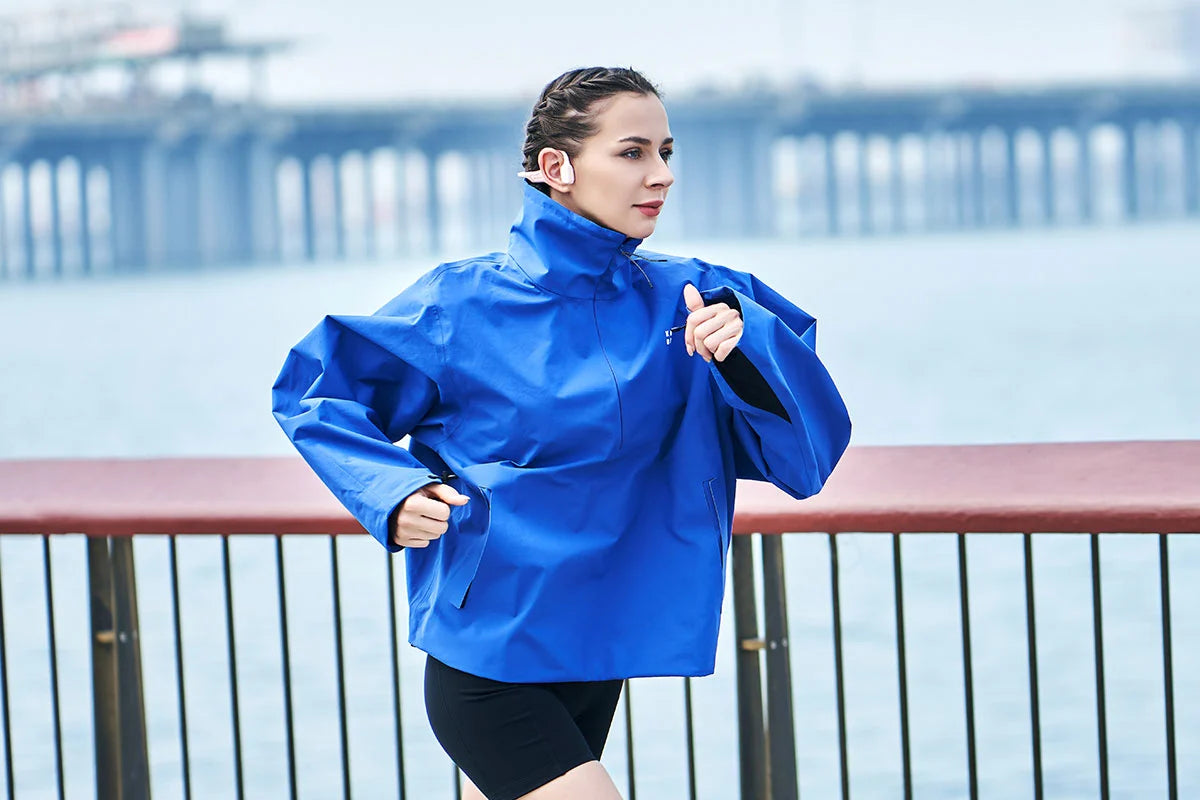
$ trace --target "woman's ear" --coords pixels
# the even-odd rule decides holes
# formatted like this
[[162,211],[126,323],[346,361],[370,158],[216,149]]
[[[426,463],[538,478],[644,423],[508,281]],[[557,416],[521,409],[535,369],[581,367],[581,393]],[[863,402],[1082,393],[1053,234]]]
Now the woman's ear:
[[568,154],[563,150],[546,147],[539,152],[538,163],[541,172],[549,185],[559,191],[569,192],[568,187],[575,181],[574,170],[570,162]]

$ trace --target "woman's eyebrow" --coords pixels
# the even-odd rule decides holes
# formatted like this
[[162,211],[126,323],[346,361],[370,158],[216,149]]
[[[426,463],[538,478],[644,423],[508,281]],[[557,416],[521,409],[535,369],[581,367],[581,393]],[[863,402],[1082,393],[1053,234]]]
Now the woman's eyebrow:
[[[617,141],[620,142],[633,142],[638,144],[647,146],[651,144],[651,140],[638,136],[628,136]],[[669,137],[663,140],[663,145],[672,144],[674,141],[673,137]]]

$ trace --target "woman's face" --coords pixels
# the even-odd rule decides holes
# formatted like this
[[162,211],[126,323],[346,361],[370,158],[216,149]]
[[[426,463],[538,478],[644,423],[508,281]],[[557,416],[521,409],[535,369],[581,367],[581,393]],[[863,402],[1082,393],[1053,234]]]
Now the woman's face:
[[667,164],[673,149],[665,108],[657,96],[622,93],[599,102],[596,118],[597,132],[584,142],[579,154],[571,160],[575,174],[575,183],[551,188],[551,197],[563,205],[598,224],[634,238],[645,239],[654,232],[658,215],[674,178]]

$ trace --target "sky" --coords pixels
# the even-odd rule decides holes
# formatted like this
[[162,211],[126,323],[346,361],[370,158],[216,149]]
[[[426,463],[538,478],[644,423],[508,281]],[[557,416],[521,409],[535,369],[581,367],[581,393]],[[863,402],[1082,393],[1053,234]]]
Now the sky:
[[[274,58],[268,69],[267,96],[273,101],[360,102],[407,99],[529,98],[561,71],[583,65],[632,66],[642,71],[667,94],[703,86],[734,88],[756,79],[787,82],[806,76],[835,89],[856,85],[883,87],[964,84],[1002,85],[1077,81],[1175,77],[1186,73],[1182,56],[1147,39],[1144,21],[1173,4],[1173,0],[1010,0],[1006,2],[947,0],[823,0],[659,0],[513,4],[480,0],[132,0],[148,13],[172,16],[178,12],[225,17],[234,39],[295,39],[295,48]],[[208,68],[204,79],[232,96],[246,89],[243,69]],[[63,5],[96,5],[88,0],[2,0],[5,11],[40,10]]]

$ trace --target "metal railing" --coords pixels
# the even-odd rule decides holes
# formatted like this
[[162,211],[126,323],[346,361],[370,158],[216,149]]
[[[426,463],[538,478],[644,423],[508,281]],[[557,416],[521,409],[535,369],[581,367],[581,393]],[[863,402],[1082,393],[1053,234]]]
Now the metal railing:
[[[166,563],[165,583],[140,606],[164,617],[162,604],[168,597],[177,737],[180,797],[192,798],[197,771],[210,768],[196,759],[196,719],[189,723],[184,631],[198,623],[182,610],[180,540],[219,540],[219,569],[201,566],[219,586],[219,609],[205,609],[223,624],[231,779],[237,798],[249,794],[244,709],[254,698],[281,694],[284,762],[267,795],[298,797],[305,785],[298,743],[296,638],[313,634],[288,603],[310,593],[312,575],[299,593],[290,581],[284,543],[327,540],[338,745],[323,754],[336,762],[336,792],[347,798],[354,792],[344,582],[358,561],[346,562],[340,537],[362,531],[297,458],[0,462],[0,538],[0,699],[6,796],[69,796],[66,773],[88,760],[78,730],[64,730],[54,569],[69,546],[51,547],[64,534],[82,534],[88,594],[94,794],[103,798],[149,797],[152,767],[148,744],[134,542],[166,539],[165,557],[139,564],[138,575]],[[784,559],[784,532],[812,532],[828,538],[839,796],[852,796],[839,537],[849,533],[890,533],[901,775],[895,794],[914,794],[909,671],[909,651],[926,643],[907,634],[902,539],[938,532],[955,536],[964,718],[966,793],[976,799],[980,792],[967,536],[1005,533],[1021,537],[1028,682],[1031,782],[1027,795],[1041,799],[1046,791],[1041,692],[1034,582],[1034,533],[1076,533],[1089,539],[1098,795],[1110,797],[1110,756],[1100,554],[1104,534],[1140,533],[1157,537],[1166,791],[1171,800],[1180,797],[1178,732],[1198,722],[1175,702],[1169,541],[1177,534],[1200,532],[1200,442],[1100,442],[1073,444],[852,448],[820,496],[797,502],[767,484],[743,483],[739,489],[732,560],[738,775],[725,786],[700,786],[694,679],[682,679],[686,789],[687,797],[797,798],[800,785]],[[40,556],[26,552],[20,566],[40,562],[47,666],[52,770],[39,767],[40,781],[23,793],[14,742],[43,731],[14,725],[12,702],[30,690],[12,682],[11,623],[33,616],[32,575],[6,572],[3,543],[39,543]],[[368,697],[386,721],[391,780],[399,797],[431,797],[428,780],[419,788],[405,746],[401,659],[395,558],[386,564],[387,677]],[[235,590],[274,596],[279,673],[243,675],[238,645],[257,647],[261,637],[239,637]],[[624,780],[625,797],[636,800],[639,784],[635,766],[633,686],[626,680],[623,696]],[[237,583],[231,541],[249,536],[259,542],[256,584]],[[460,791],[459,774],[453,769],[445,791]],[[7,582],[21,580],[18,606]],[[375,763],[370,771],[377,784],[384,771]]]

